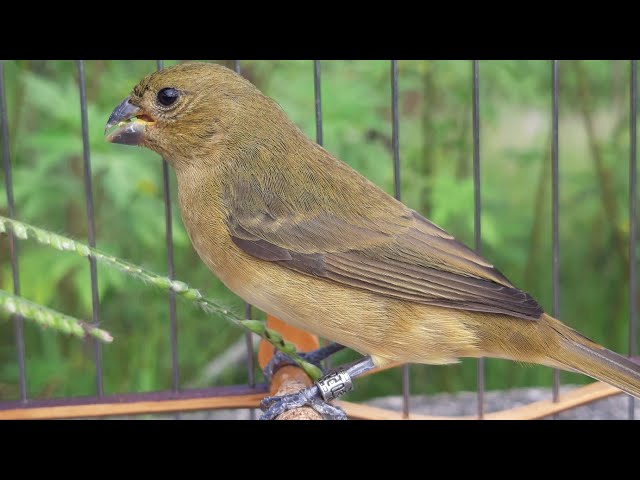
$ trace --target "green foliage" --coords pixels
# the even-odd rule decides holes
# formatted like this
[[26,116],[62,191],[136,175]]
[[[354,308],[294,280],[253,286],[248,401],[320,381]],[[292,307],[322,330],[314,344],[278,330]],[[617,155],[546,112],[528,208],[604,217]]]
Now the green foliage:
[[[625,353],[628,319],[627,252],[620,249],[618,241],[628,242],[628,63],[616,61],[564,62],[560,67],[561,319],[609,347]],[[551,304],[550,120],[551,66],[547,61],[483,61],[480,65],[482,216],[482,253],[517,285],[531,292],[548,310]],[[19,219],[79,239],[86,238],[81,130],[76,64],[68,61],[27,61],[5,63],[11,151],[17,214]],[[473,201],[471,105],[471,64],[463,61],[400,61],[400,141],[402,200],[473,247]],[[157,272],[167,272],[161,164],[156,155],[145,150],[107,144],[102,133],[108,115],[142,76],[156,69],[153,61],[87,61],[86,66],[91,154],[98,248]],[[389,63],[385,61],[322,61],[322,98],[325,147],[392,194],[393,188],[390,109]],[[171,372],[167,297],[99,266],[100,315],[104,326],[119,340],[104,348],[105,388],[108,393],[170,388]],[[22,296],[79,318],[92,316],[88,263],[80,257],[54,254],[24,243],[19,244]],[[45,334],[27,323],[25,331],[29,396],[94,394],[93,353],[74,340]],[[315,135],[312,61],[243,61],[243,74],[276,100],[312,139]],[[178,309],[181,382],[184,386],[198,377],[206,364],[240,339],[241,332],[181,304]],[[204,266],[191,247],[175,205],[176,185],[171,175],[172,207],[177,276],[192,284],[205,286],[203,294],[241,312],[242,301],[231,294]],[[437,367],[412,366],[413,392],[475,389],[475,362],[467,359],[458,365]],[[551,370],[491,359],[487,368],[487,388],[551,384]],[[17,398],[17,372],[11,323],[0,321],[0,399]],[[399,392],[400,373],[396,370],[363,379],[351,399]],[[8,241],[0,237],[0,289],[12,290]],[[220,384],[246,383],[246,367],[237,365],[215,381]],[[333,364],[354,359],[355,353],[340,353]],[[593,122],[595,139],[586,134],[585,121]],[[562,379],[584,383],[585,377],[565,375]],[[594,166],[599,154],[606,178]],[[610,198],[606,198],[602,184],[611,182]],[[6,197],[0,194],[0,212],[6,212]]]

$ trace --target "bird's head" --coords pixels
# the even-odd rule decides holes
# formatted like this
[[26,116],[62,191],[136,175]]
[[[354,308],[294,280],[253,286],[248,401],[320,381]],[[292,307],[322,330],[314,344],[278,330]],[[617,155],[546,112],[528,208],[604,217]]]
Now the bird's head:
[[[147,76],[134,87],[130,95],[116,107],[107,122],[105,133],[115,127],[107,136],[108,142],[146,147],[164,156],[175,165],[195,158],[201,159],[206,152],[211,152],[220,147],[232,147],[246,141],[247,131],[260,132],[257,123],[261,121],[256,112],[272,109],[279,110],[273,101],[262,95],[251,83],[227,68],[211,63],[185,63],[160,70]],[[251,123],[252,128],[245,128]]]

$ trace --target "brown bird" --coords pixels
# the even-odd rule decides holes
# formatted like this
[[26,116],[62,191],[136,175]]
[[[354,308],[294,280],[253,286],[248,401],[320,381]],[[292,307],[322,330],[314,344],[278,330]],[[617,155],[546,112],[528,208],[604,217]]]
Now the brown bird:
[[175,66],[147,75],[112,113],[106,129],[119,125],[108,137],[109,142],[148,147],[163,156],[176,171],[182,219],[198,255],[229,289],[255,306],[294,325],[351,348],[368,357],[347,370],[292,396],[267,399],[265,418],[273,418],[285,410],[308,403],[321,412],[343,417],[341,411],[324,403],[341,392],[331,393],[328,383],[346,390],[351,378],[371,368],[394,362],[441,364],[454,363],[461,357],[496,357],[576,371],[615,386],[640,399],[640,366],[597,344],[547,314],[531,296],[515,287],[491,264],[423,216],[399,202],[305,136],[276,103],[241,76],[218,64],[194,63]]

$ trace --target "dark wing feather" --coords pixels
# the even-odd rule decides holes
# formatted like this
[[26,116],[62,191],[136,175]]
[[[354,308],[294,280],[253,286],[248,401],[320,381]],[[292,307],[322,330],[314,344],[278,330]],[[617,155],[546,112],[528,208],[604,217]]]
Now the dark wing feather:
[[494,267],[427,219],[401,205],[400,215],[391,218],[387,216],[346,218],[318,209],[302,215],[280,209],[278,216],[268,209],[263,202],[259,202],[258,214],[250,214],[251,208],[236,209],[236,214],[228,218],[228,227],[234,243],[247,254],[306,274],[391,297],[429,305],[509,315],[535,321],[543,313],[543,309],[530,295],[517,289]]

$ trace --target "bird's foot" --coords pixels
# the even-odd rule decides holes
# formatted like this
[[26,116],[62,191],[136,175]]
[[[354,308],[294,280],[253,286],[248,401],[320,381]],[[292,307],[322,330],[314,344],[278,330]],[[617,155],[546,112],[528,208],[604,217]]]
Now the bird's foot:
[[265,413],[261,416],[260,420],[273,420],[285,412],[294,409],[302,407],[309,406],[322,415],[325,419],[342,420],[347,420],[346,413],[339,407],[331,405],[323,399],[318,386],[314,385],[295,393],[282,396],[272,396],[264,398],[261,403],[261,408]]
[[374,368],[372,357],[367,357],[346,368],[339,368],[322,377],[316,384],[289,395],[268,397],[261,402],[261,409],[265,412],[260,420],[269,420],[277,417],[288,410],[308,406],[329,418],[342,420],[347,418],[345,412],[340,408],[327,403],[354,389],[352,379]]
[[[321,369],[320,362],[336,352],[344,348],[344,347],[338,344],[333,343],[326,346],[310,352],[297,354],[304,360],[316,366]],[[263,370],[264,377],[267,382],[270,383],[274,373],[280,368],[287,365],[296,365],[294,361],[287,355],[279,351],[278,350],[267,364]]]
[[[264,368],[263,373],[265,380],[270,384],[274,374],[279,369],[285,366],[290,365],[296,365],[296,363],[287,355],[280,351],[276,351],[272,357]],[[300,357],[307,361],[304,354],[299,354]]]

